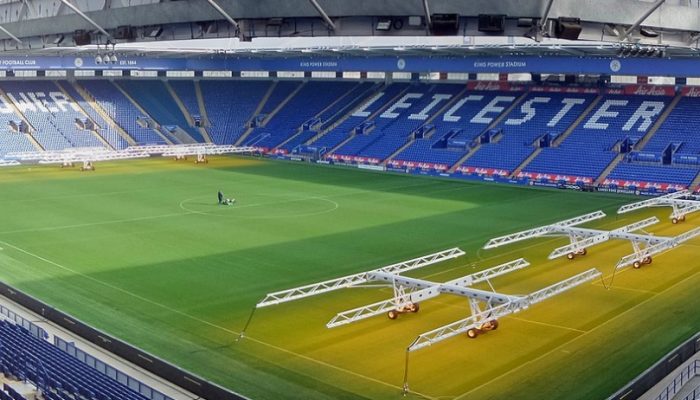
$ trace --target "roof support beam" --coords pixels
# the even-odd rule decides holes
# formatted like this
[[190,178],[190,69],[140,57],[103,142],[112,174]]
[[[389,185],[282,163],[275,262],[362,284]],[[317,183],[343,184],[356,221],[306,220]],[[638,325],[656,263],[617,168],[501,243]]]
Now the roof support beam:
[[61,3],[64,4],[85,20],[92,25],[97,29],[103,34],[109,38],[112,36],[103,28],[74,5],[68,0],[61,0]]
[[555,0],[549,0],[541,17],[539,22],[538,23],[538,30],[540,34],[544,33],[544,29],[553,4]]
[[430,11],[429,6],[429,0],[423,0],[423,5],[427,30],[429,33],[432,27],[432,23]]
[[636,20],[634,24],[627,29],[622,35],[621,41],[627,40],[634,30],[640,26],[645,20],[665,2],[665,0],[659,0],[651,6],[640,18]]
[[8,36],[13,40],[19,44],[23,44],[22,40],[21,40],[17,37],[11,33],[1,25],[0,26],[0,31],[4,33]]
[[335,31],[336,27],[332,20],[330,18],[317,1],[318,0],[309,0],[312,5],[317,11],[328,26],[331,30]]
[[235,30],[239,31],[239,26],[238,22],[233,19],[215,0],[207,0],[210,5],[218,12],[233,26]]

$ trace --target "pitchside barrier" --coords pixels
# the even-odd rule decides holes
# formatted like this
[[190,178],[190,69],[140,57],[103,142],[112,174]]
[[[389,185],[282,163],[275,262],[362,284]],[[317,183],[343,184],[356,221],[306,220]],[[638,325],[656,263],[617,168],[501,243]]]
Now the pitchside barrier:
[[[700,332],[699,332],[667,354],[656,363],[608,398],[608,400],[626,400],[637,399],[674,371],[677,368],[696,354],[700,352]],[[688,365],[693,368],[693,372],[700,371],[697,361]],[[679,384],[675,378],[669,385]],[[663,391],[657,399],[663,399]],[[671,390],[667,388],[664,390]]]
[[227,390],[215,384],[181,369],[155,356],[111,336],[88,325],[63,312],[56,309],[0,281],[0,295],[1,295],[41,316],[47,320],[65,329],[97,346],[106,350],[198,396],[205,399],[230,400],[247,400],[243,396]]

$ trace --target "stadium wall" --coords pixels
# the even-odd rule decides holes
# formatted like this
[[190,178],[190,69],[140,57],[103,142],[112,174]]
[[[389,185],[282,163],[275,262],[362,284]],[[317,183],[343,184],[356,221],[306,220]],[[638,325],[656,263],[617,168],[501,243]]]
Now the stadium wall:
[[699,332],[670,352],[655,364],[637,377],[617,392],[607,399],[612,400],[635,399],[641,396],[681,365],[700,351],[700,332]]

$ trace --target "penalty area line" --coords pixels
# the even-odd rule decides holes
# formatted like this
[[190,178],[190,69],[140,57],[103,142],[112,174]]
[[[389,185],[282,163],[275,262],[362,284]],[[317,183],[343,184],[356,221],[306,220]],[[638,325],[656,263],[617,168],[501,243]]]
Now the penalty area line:
[[[240,332],[235,331],[202,319],[150,299],[114,285],[57,263],[44,257],[21,248],[4,241],[0,241],[0,243],[15,250],[30,256],[61,269],[72,273],[122,293],[192,320],[233,335],[240,335]],[[304,360],[309,361],[351,375],[401,391],[402,387],[367,376],[305,355],[294,352],[246,335],[245,338],[249,340],[272,349],[289,354]],[[412,393],[431,400],[437,399],[419,392],[411,391]]]

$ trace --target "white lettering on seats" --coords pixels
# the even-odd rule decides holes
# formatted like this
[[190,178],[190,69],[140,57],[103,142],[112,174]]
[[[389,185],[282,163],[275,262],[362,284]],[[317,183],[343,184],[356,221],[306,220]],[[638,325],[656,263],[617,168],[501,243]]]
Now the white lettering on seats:
[[0,113],[5,114],[13,114],[14,112],[10,105],[4,98],[0,98]]
[[407,100],[420,98],[424,95],[420,93],[407,93],[399,100],[382,113],[379,117],[384,118],[393,119],[399,116],[399,113],[394,112],[398,109],[406,109],[412,106],[412,103],[406,102]]
[[37,110],[35,106],[27,97],[23,92],[18,94],[21,100],[17,100],[12,93],[7,92],[7,95],[14,104],[19,110],[21,112],[32,111],[36,112]]
[[612,106],[616,106],[623,107],[628,104],[628,100],[606,100],[603,104],[586,123],[584,126],[585,129],[590,129],[603,130],[608,128],[609,124],[607,123],[602,123],[598,122],[600,118],[614,118],[618,116],[620,112],[614,111],[607,111]]
[[418,113],[409,115],[408,118],[410,120],[426,120],[429,116],[429,112],[437,106],[440,102],[448,100],[453,96],[449,94],[436,94],[432,96],[432,101],[422,110]]
[[67,111],[66,104],[74,111],[79,112],[80,110],[78,106],[62,92],[50,92],[49,95],[58,108],[62,111]]
[[493,100],[486,105],[476,116],[472,118],[470,122],[473,123],[489,124],[493,121],[493,117],[486,117],[486,114],[491,113],[501,114],[506,107],[496,105],[500,102],[506,102],[511,103],[515,100],[515,96],[496,96]]
[[575,105],[579,105],[584,104],[586,100],[582,98],[563,98],[562,102],[564,106],[550,121],[547,125],[549,127],[553,127],[557,125],[563,117],[567,115],[567,114]]
[[515,118],[510,118],[505,121],[505,125],[520,125],[532,119],[536,114],[536,109],[532,105],[536,103],[545,104],[551,101],[551,97],[535,97],[524,102],[520,108],[521,113],[524,114],[522,118],[517,119]]
[[384,92],[380,92],[375,95],[358,110],[356,112],[352,114],[352,116],[357,117],[366,117],[370,116],[370,112],[365,110],[368,108],[385,94]]
[[45,93],[41,92],[37,92],[33,93],[28,91],[27,94],[32,100],[40,111],[45,112],[54,112],[52,113],[59,112],[57,108],[51,106],[45,98],[46,97]]
[[484,95],[470,95],[461,99],[446,112],[443,117],[443,121],[450,122],[458,122],[462,117],[453,115],[468,101],[479,101],[483,99]]
[[630,131],[641,118],[643,121],[637,129],[640,132],[644,132],[652,125],[652,118],[658,115],[663,109],[665,105],[663,102],[655,101],[643,101],[641,104],[623,127],[622,131]]

